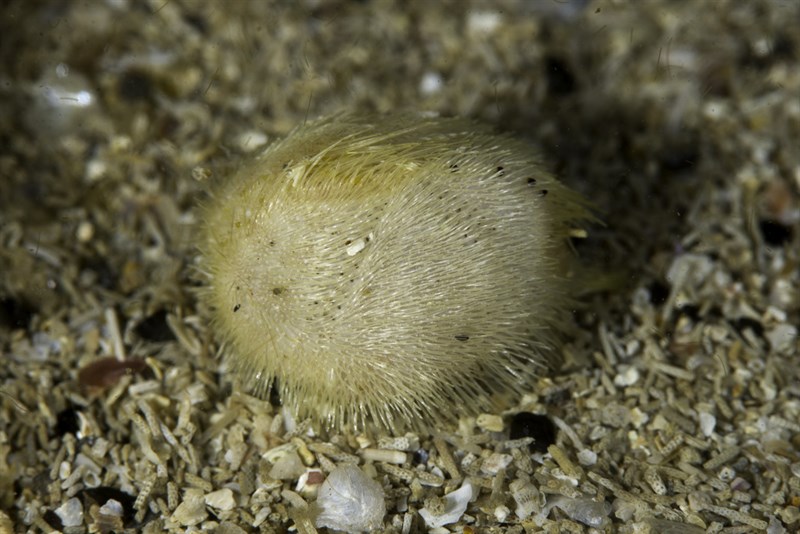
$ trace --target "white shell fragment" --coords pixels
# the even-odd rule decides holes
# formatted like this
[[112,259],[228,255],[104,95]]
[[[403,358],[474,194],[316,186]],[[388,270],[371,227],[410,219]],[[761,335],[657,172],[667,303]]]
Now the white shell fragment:
[[171,516],[171,520],[183,526],[189,526],[198,524],[205,520],[207,516],[204,497],[202,491],[194,488],[185,491],[182,502],[177,507]]
[[64,527],[74,527],[83,524],[83,507],[81,501],[77,498],[73,497],[55,510],[55,514],[59,517]]
[[795,326],[788,324],[780,324],[769,330],[766,335],[771,347],[776,351],[784,353],[791,353],[794,344],[797,338],[797,329]]
[[714,431],[716,424],[716,418],[713,414],[706,412],[700,412],[698,416],[701,430],[704,436],[709,437]]
[[236,504],[232,490],[228,488],[224,488],[212,492],[205,495],[204,500],[207,505],[220,510],[232,510]]
[[386,511],[383,490],[380,484],[366,476],[357,466],[350,464],[343,464],[332,471],[321,487],[316,503],[320,510],[315,522],[317,527],[323,527],[350,532],[364,532],[380,527]]
[[438,515],[426,508],[422,508],[419,512],[428,527],[435,528],[457,522],[465,512],[470,501],[473,495],[473,485],[466,479],[461,488],[444,496],[445,504],[444,511]]
[[541,511],[542,507],[542,498],[540,493],[536,487],[528,481],[523,479],[517,479],[508,486],[517,505],[515,511],[515,513],[520,520],[525,520],[532,514]]
[[494,510],[494,516],[497,521],[501,523],[505,523],[510,513],[510,509],[504,505],[499,505]]
[[348,256],[354,256],[364,249],[366,246],[366,239],[360,238],[354,241],[347,247],[346,251]]
[[495,475],[509,466],[513,460],[512,456],[508,454],[496,453],[492,453],[489,457],[484,460],[481,466],[481,471],[489,475]]
[[622,387],[626,387],[634,385],[640,379],[640,372],[636,367],[630,366],[622,366],[620,372],[614,377],[614,385]]
[[590,466],[594,465],[597,461],[597,454],[593,451],[589,449],[582,449],[577,453],[577,457],[581,465],[586,466]]
[[115,517],[122,517],[124,514],[124,510],[122,505],[119,501],[112,499],[108,499],[99,509],[99,514]]
[[295,490],[302,495],[308,497],[312,496],[315,497],[321,485],[324,481],[324,475],[320,469],[307,469],[299,478]]
[[598,528],[602,527],[610,521],[611,505],[607,502],[598,502],[588,498],[582,498],[574,499],[566,497],[558,497],[548,504],[548,509],[554,506],[560,509],[564,512],[573,520],[579,522],[588,526]]

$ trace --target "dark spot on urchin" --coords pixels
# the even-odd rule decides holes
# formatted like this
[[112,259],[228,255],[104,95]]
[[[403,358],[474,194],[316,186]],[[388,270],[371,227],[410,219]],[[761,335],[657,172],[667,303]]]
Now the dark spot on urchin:
[[535,186],[537,182],[537,181],[535,178],[531,177],[528,178],[527,178],[526,182],[528,186]]
[[451,172],[457,172],[459,169],[459,165],[456,163],[454,163],[449,165],[449,170],[450,168]]
[[546,197],[549,191],[546,189],[544,189],[540,191],[539,194],[540,197]]
[[463,342],[465,342],[469,340],[470,338],[470,336],[464,334],[460,334],[454,336],[456,340]]
[[234,313],[238,312],[241,307],[241,305],[240,304],[236,304],[233,308],[233,313]]
[[503,166],[498,166],[496,169],[496,171],[499,176],[503,176],[505,175],[504,168]]
[[274,287],[272,290],[273,295],[278,296],[285,292],[285,288],[281,287]]
[[548,416],[526,412],[521,412],[514,415],[511,420],[509,437],[512,440],[531,437],[535,440],[530,446],[530,450],[542,453],[546,452],[548,447],[556,442],[556,427]]

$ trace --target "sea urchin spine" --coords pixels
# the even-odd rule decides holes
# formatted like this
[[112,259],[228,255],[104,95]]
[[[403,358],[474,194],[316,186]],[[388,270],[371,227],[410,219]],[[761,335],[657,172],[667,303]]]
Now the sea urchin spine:
[[302,125],[217,187],[204,211],[200,246],[207,283],[202,296],[212,309],[214,327],[227,344],[231,367],[243,373],[247,382],[264,392],[276,382],[282,398],[299,416],[311,416],[331,426],[361,427],[372,421],[387,428],[430,426],[490,407],[501,396],[525,391],[553,346],[570,305],[567,238],[571,229],[588,218],[585,202],[545,171],[528,144],[467,120],[400,115],[364,117],[342,114]]

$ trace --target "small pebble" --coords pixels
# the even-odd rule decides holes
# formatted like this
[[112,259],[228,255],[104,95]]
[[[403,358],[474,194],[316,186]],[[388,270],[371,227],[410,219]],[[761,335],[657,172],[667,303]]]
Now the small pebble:
[[93,361],[80,369],[78,373],[78,381],[83,387],[102,389],[111,387],[119,381],[123,376],[135,374],[143,372],[147,367],[146,363],[143,359],[139,358],[120,359],[115,357],[105,357]]
[[475,421],[477,425],[484,430],[491,432],[500,432],[504,429],[503,418],[497,415],[487,414],[480,414]]
[[219,490],[206,494],[204,498],[206,505],[207,505],[220,510],[232,510],[236,504],[232,490],[228,488],[224,488]]
[[640,376],[639,370],[635,367],[631,366],[627,366],[627,367],[619,373],[614,377],[614,385],[621,387],[627,387],[635,384],[639,380]]
[[183,500],[176,508],[171,517],[171,520],[182,526],[190,526],[199,524],[206,519],[207,515],[204,498],[202,490],[192,488],[185,491]]
[[503,523],[505,522],[510,514],[510,509],[504,505],[500,505],[495,508],[494,513],[495,518],[498,522]]
[[91,222],[87,221],[82,221],[78,226],[76,233],[76,237],[80,242],[85,243],[90,242],[94,235],[94,227]]
[[715,416],[706,412],[702,412],[699,414],[699,418],[701,430],[704,436],[709,437],[714,431],[716,424],[716,420]]
[[274,464],[269,473],[269,477],[280,480],[295,480],[305,472],[305,467],[299,456],[296,452],[293,451],[280,457]]
[[597,461],[597,454],[593,451],[589,449],[583,449],[577,453],[577,458],[581,465],[586,466],[590,466],[594,465]]
[[361,451],[361,454],[365,461],[380,462],[384,462],[394,464],[402,464],[406,462],[408,456],[403,451],[386,449],[380,449],[368,448]]
[[320,485],[325,481],[325,476],[320,469],[307,469],[299,478],[295,490],[302,495],[307,497],[316,496]]

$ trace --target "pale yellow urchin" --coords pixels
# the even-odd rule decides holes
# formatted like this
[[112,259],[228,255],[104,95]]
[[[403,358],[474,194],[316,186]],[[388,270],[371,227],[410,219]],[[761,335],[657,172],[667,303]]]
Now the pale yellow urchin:
[[332,427],[362,427],[372,421],[385,428],[425,427],[490,408],[498,397],[527,390],[553,345],[571,303],[567,263],[569,231],[588,218],[585,202],[546,172],[528,144],[464,119],[425,118],[417,115],[367,116],[340,114],[303,125],[219,185],[205,209],[201,236],[202,268],[208,279],[203,297],[213,310],[213,325],[228,345],[229,361],[256,388],[265,392],[275,381],[283,401],[301,417],[309,416]]

